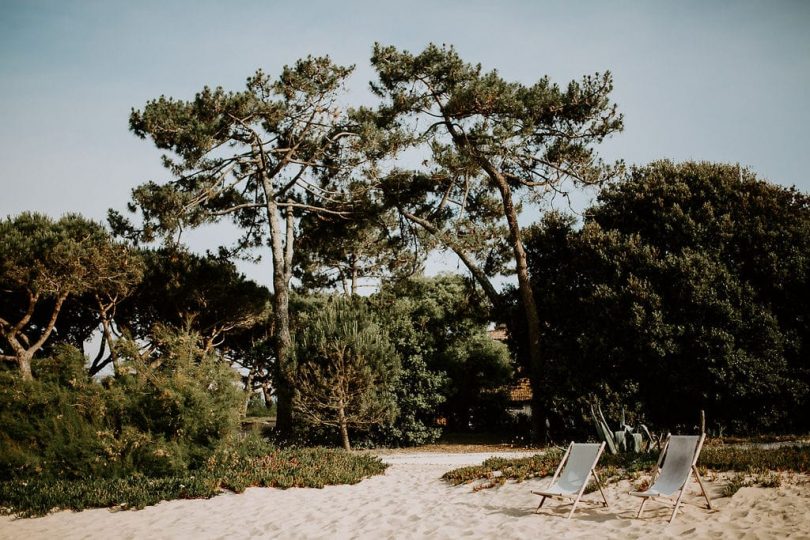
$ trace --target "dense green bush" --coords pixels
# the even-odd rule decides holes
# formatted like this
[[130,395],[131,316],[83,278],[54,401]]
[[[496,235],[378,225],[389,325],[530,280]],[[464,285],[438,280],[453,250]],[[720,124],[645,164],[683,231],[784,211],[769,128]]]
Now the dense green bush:
[[34,361],[35,380],[26,382],[12,372],[0,372],[0,474],[0,479],[41,479],[114,478],[137,474],[153,477],[182,473],[201,466],[222,440],[236,432],[243,399],[233,369],[199,348],[194,334],[163,330],[160,357],[142,358],[134,343],[120,347],[123,358],[121,375],[98,383],[89,378],[84,367],[85,357],[73,347],[62,347],[50,358]]
[[527,232],[526,244],[532,281],[544,329],[545,393],[556,434],[588,430],[587,402],[600,399],[609,417],[618,418],[621,407],[664,429],[693,426],[699,410],[705,410],[710,428],[742,433],[807,429],[810,379],[807,361],[808,305],[798,299],[807,297],[810,262],[810,203],[806,195],[755,179],[751,173],[729,165],[660,162],[635,170],[628,179],[601,193],[598,204],[587,211],[583,227],[577,230],[572,219],[552,214]]
[[400,411],[393,424],[381,426],[372,433],[372,439],[379,443],[392,446],[408,446],[431,443],[438,439],[442,430],[435,425],[437,409],[445,400],[446,374],[431,364],[435,351],[429,332],[430,322],[416,313],[421,304],[389,284],[370,300],[382,319],[402,362],[402,371],[393,391]]
[[[399,413],[393,422],[387,422],[355,437],[357,445],[411,446],[435,442],[443,432],[436,420],[445,419],[449,430],[497,430],[505,425],[506,395],[504,389],[511,380],[513,371],[507,347],[489,338],[486,330],[490,315],[486,302],[467,280],[458,275],[444,275],[433,277],[416,277],[383,284],[380,291],[366,299],[358,298],[353,300],[368,306],[383,329],[400,360],[401,371],[390,387]],[[333,300],[327,295],[298,295],[291,296],[292,325],[294,333],[303,333]],[[329,444],[335,439],[330,431],[316,426],[299,424],[296,439],[299,443]]]
[[508,385],[512,381],[513,371],[508,349],[504,343],[494,340],[484,332],[479,330],[462,340],[455,340],[443,353],[443,364],[452,383],[447,389],[448,397],[445,409],[449,417],[449,424],[464,430],[487,431],[495,431],[509,419],[506,410],[508,402]]
[[495,390],[509,382],[512,372],[508,350],[499,343],[493,342],[485,332],[490,316],[486,302],[462,276],[444,275],[430,278],[414,278],[384,285],[379,294],[370,297],[372,304],[376,306],[402,359],[405,376],[397,392],[401,418],[381,436],[387,444],[421,444],[434,441],[442,431],[434,425],[438,416],[444,417],[450,430],[492,430],[505,409],[504,396]]
[[237,430],[244,399],[236,372],[213,353],[202,348],[197,333],[162,328],[156,332],[159,348],[159,356],[141,356],[131,341],[129,348],[121,348],[125,359],[124,374],[113,381],[111,386],[132,397],[128,407],[122,411],[125,423],[134,425],[142,431],[159,435],[169,442],[177,442],[194,452],[194,448],[211,449],[221,440]]
[[37,379],[30,381],[23,380],[14,372],[0,371],[0,480],[15,477],[25,478],[42,475],[48,477],[115,474],[119,471],[104,457],[105,435],[114,427],[107,412],[110,401],[104,388],[89,381],[84,370],[84,357],[76,349],[64,347],[52,358],[36,362],[32,366]]
[[247,404],[246,417],[263,417],[274,416],[276,412],[275,403],[268,404],[263,393],[255,392],[250,395]]

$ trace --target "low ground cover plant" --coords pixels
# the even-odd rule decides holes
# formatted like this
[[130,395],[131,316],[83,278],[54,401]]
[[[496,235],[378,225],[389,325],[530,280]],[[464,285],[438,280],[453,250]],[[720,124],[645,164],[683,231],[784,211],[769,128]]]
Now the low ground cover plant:
[[[810,473],[810,446],[786,446],[775,448],[761,448],[746,446],[708,446],[703,449],[698,464],[700,468],[717,472],[732,471],[736,472],[724,490],[724,495],[730,496],[741,487],[756,485],[767,487],[778,487],[780,477],[777,473],[789,472]],[[543,478],[553,474],[563,454],[560,449],[555,448],[538,455],[525,458],[490,458],[478,466],[469,466],[449,471],[441,477],[452,485],[483,481],[474,486],[475,490],[498,486],[509,480],[520,482],[533,478]],[[637,454],[603,455],[597,468],[600,477],[606,483],[616,482],[623,479],[636,480],[640,474],[651,470],[659,457],[656,452]]]
[[137,474],[124,478],[53,479],[13,480],[0,483],[0,513],[28,517],[40,516],[57,509],[80,510],[97,507],[115,507],[123,509],[140,509],[164,500],[202,498],[209,498],[227,490],[240,493],[249,487],[309,487],[320,488],[326,485],[341,484],[354,484],[370,476],[383,473],[387,466],[376,457],[323,448],[276,448],[256,435],[249,435],[222,447],[210,456],[204,467],[181,474],[155,478]]

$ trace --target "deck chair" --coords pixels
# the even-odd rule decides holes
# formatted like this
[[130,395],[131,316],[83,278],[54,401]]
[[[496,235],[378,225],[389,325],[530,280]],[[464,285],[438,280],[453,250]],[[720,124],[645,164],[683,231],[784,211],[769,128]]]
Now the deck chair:
[[579,503],[591,474],[594,478],[604,501],[604,506],[609,506],[604,494],[601,483],[595,471],[595,467],[605,447],[605,443],[575,443],[571,442],[557,469],[548,488],[543,491],[531,491],[542,498],[535,512],[539,511],[547,498],[553,497],[567,499],[573,499],[573,505],[567,518],[570,519]]
[[[712,509],[711,502],[704,487],[696,465],[706,434],[698,436],[670,436],[662,449],[659,459],[653,470],[652,485],[646,490],[642,492],[630,492],[631,495],[643,498],[636,518],[641,518],[646,502],[651,499],[656,501],[674,505],[673,511],[670,518],[670,523],[675,519],[691,473],[693,474],[707,503],[708,509]],[[676,494],[677,498],[673,501],[672,496]]]

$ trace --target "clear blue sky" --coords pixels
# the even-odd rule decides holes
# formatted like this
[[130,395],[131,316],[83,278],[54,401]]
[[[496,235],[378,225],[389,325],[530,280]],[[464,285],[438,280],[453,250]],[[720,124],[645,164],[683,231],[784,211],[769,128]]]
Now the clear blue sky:
[[464,59],[499,69],[505,77],[530,83],[546,73],[561,84],[587,73],[609,70],[615,75],[615,99],[625,116],[626,130],[603,146],[603,155],[637,164],[660,158],[740,162],[771,181],[810,191],[806,162],[810,143],[810,1],[670,1],[484,2],[370,1],[152,2],[0,0],[0,217],[33,209],[56,216],[71,210],[102,220],[110,206],[123,210],[131,188],[147,180],[166,178],[156,149],[127,132],[128,111],[161,94],[187,99],[204,85],[241,89],[245,78],[259,67],[271,73],[307,54],[328,54],[341,63],[358,65],[351,89],[354,100],[367,99],[368,59],[374,40],[419,52],[428,42],[454,44]]

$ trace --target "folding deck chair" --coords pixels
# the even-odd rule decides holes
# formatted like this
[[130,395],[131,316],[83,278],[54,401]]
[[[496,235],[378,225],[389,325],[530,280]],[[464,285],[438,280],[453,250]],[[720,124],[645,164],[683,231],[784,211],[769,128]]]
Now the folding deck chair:
[[603,491],[601,482],[595,471],[595,467],[605,447],[605,443],[576,443],[572,442],[562,459],[556,471],[548,488],[543,491],[531,491],[542,498],[535,512],[536,514],[542,506],[546,499],[552,497],[567,499],[573,499],[573,504],[567,519],[571,518],[582,496],[591,473],[595,480],[604,501],[603,506],[607,507],[608,503]]
[[[661,452],[657,463],[653,470],[653,484],[644,492],[630,492],[631,495],[643,498],[636,518],[641,518],[646,502],[651,499],[660,502],[675,505],[669,523],[673,521],[679,509],[689,479],[690,473],[694,474],[703,496],[706,500],[708,509],[712,509],[711,502],[704,487],[696,465],[705,438],[705,434],[698,436],[670,436]],[[671,497],[677,493],[677,497],[673,503]]]

